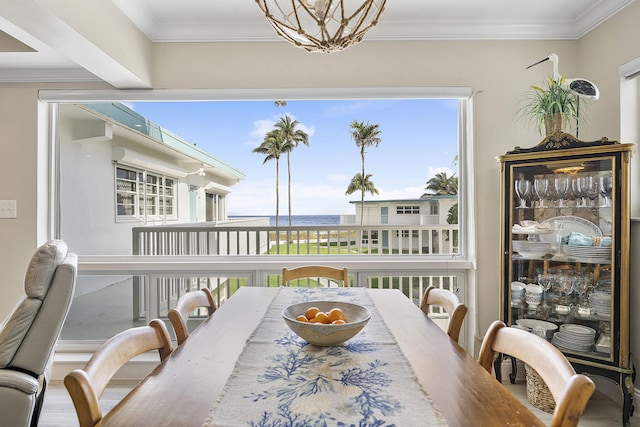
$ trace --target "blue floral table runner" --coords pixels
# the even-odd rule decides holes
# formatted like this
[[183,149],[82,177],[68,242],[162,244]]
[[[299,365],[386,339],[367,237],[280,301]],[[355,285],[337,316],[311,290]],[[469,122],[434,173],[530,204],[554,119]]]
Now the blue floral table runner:
[[[409,364],[364,288],[292,288],[281,288],[268,309],[264,318],[249,339],[223,391],[213,407],[203,427],[224,426],[276,427],[344,426],[447,426],[446,422],[426,392],[420,387]],[[373,313],[370,321],[358,335],[340,346],[322,347],[311,345],[290,331],[281,316],[282,309],[291,304],[315,300],[352,302],[365,306]]]

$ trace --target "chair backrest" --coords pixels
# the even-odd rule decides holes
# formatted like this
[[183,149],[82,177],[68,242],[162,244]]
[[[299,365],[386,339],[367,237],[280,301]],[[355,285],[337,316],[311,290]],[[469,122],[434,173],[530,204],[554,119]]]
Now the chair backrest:
[[47,384],[48,371],[58,339],[72,301],[76,283],[77,271],[77,255],[68,251],[67,244],[61,240],[51,240],[38,248],[31,259],[25,275],[24,286],[25,294],[11,313],[0,326],[0,370],[9,369],[13,374],[22,373],[26,374],[18,388],[14,385],[9,393],[5,383],[0,384],[0,410],[4,420],[14,426],[36,424]]
[[556,403],[551,422],[552,427],[564,427],[577,426],[585,407],[595,388],[593,381],[585,375],[577,374],[564,354],[543,338],[523,330],[507,327],[503,321],[495,321],[486,332],[479,354],[479,363],[491,374],[495,353],[503,353],[514,357],[527,364],[537,372],[547,385]]
[[187,323],[190,313],[199,308],[207,308],[209,317],[218,309],[210,290],[206,287],[197,291],[187,293],[180,297],[175,307],[168,312],[168,316],[174,329],[178,345],[180,345],[189,337],[189,332]]
[[31,259],[24,281],[25,295],[16,307],[0,331],[0,368],[10,368],[22,370],[37,376],[43,373],[51,356],[69,310],[75,287],[77,271],[77,255],[68,252],[67,244],[60,240],[53,240],[39,247]]
[[[342,282],[344,287],[349,287],[349,279],[348,268],[336,268],[327,266],[315,265],[310,265],[290,269],[284,268],[282,270],[282,282],[284,286],[288,286],[289,281],[306,278],[331,279],[326,281],[326,287],[328,287],[337,280]],[[324,284],[321,279],[320,283],[324,285]],[[338,283],[337,286],[341,286]]]
[[452,339],[458,342],[459,336],[464,318],[467,312],[467,308],[464,304],[460,302],[456,294],[448,290],[437,288],[431,285],[424,292],[420,307],[423,312],[428,315],[430,305],[436,305],[444,308],[449,316],[447,332]]
[[172,348],[171,340],[164,322],[158,319],[154,319],[146,326],[130,328],[114,336],[102,344],[92,356],[83,369],[76,369],[65,376],[64,383],[74,404],[78,418],[80,427],[92,427],[101,419],[103,414],[99,405],[99,400],[112,377],[120,368],[137,355],[153,350],[158,350],[161,361],[170,355]]

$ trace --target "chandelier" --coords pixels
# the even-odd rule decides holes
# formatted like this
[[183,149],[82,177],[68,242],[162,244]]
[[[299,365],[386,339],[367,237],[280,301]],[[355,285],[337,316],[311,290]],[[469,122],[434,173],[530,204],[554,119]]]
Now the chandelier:
[[353,44],[361,41],[367,31],[376,25],[387,0],[255,0],[258,5],[280,37],[299,47],[311,52],[318,51],[329,53],[342,50]]

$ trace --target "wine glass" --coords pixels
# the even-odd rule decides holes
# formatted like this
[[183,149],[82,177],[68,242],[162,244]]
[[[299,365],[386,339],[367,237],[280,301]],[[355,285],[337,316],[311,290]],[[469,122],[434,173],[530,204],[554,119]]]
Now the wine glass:
[[612,191],[612,175],[604,175],[599,177],[600,189],[600,193],[604,199],[603,207],[610,207],[611,203],[610,199]]
[[549,308],[547,304],[547,294],[551,287],[554,279],[554,275],[550,273],[540,273],[537,277],[537,282],[543,289],[543,301],[542,308],[545,310]]
[[574,178],[572,182],[572,186],[573,192],[578,199],[579,196],[580,200],[576,205],[578,207],[587,207],[587,196],[589,189],[589,179],[593,177],[583,176],[579,176]]
[[591,176],[590,179],[591,177],[589,184],[590,184],[587,192],[587,197],[590,201],[590,205],[593,207],[597,206],[596,202],[595,202],[599,194],[598,181],[594,180]]
[[554,180],[554,190],[558,200],[557,207],[561,208],[564,207],[564,202],[566,197],[569,190],[569,178],[565,176],[560,177],[556,177]]
[[546,178],[536,178],[534,182],[534,189],[539,199],[539,208],[545,208],[544,200],[547,195],[549,191],[549,180]]
[[529,197],[531,193],[531,183],[529,180],[522,178],[515,180],[515,190],[516,194],[520,201],[518,208],[527,208],[526,201],[527,197]]

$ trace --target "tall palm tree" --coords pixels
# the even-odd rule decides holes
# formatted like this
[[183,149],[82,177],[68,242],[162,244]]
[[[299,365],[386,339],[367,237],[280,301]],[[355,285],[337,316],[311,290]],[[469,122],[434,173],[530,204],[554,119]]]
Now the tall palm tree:
[[276,128],[266,134],[264,139],[260,146],[252,150],[252,152],[266,155],[263,164],[271,160],[275,160],[276,166],[276,177],[275,181],[276,197],[276,214],[275,225],[278,226],[279,212],[279,164],[280,156],[282,155],[284,146],[284,140],[281,133]]
[[437,173],[437,174],[427,181],[425,189],[426,190],[431,192],[431,194],[440,195],[458,195],[458,179],[455,175],[455,173],[451,176],[447,176],[446,172]]
[[[344,195],[351,195],[357,191],[361,191],[362,193],[367,192],[371,194],[379,194],[379,190],[376,188],[374,183],[370,179],[372,175],[370,174],[365,175],[363,180],[361,173],[356,173],[351,180],[347,189]],[[364,209],[364,203],[362,200],[361,219],[361,224],[362,226],[362,221]]]
[[371,146],[377,147],[382,140],[380,136],[381,132],[378,124],[372,124],[361,122],[354,120],[351,125],[351,136],[360,151],[362,163],[362,167],[360,177],[365,177],[363,181],[361,178],[361,225],[363,224],[364,206],[364,196],[366,189],[364,185],[367,178],[365,174],[365,159],[366,149]]
[[275,124],[275,128],[280,132],[283,142],[283,152],[287,153],[288,190],[288,214],[289,226],[291,226],[292,213],[291,212],[291,170],[290,159],[291,151],[297,147],[301,143],[308,146],[308,134],[301,130],[296,128],[300,123],[296,120],[292,120],[289,115],[280,118],[279,122]]

